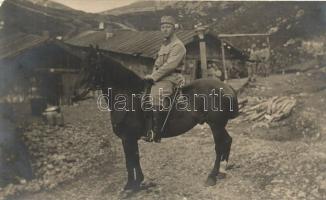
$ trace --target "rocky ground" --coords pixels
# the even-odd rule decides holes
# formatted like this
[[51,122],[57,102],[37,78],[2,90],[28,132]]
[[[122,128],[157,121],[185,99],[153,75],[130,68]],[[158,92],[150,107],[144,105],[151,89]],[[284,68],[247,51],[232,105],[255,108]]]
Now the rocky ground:
[[[109,122],[109,114],[97,111],[93,104],[96,100],[89,100],[78,106],[64,108],[65,120],[69,123],[64,127],[58,127],[47,133],[38,129],[30,130],[39,133],[41,141],[35,141],[29,147],[38,148],[39,154],[34,157],[33,163],[41,180],[39,190],[22,190],[9,199],[39,200],[48,199],[121,199],[125,198],[134,199],[265,199],[326,199],[326,155],[325,124],[326,72],[324,68],[295,74],[275,75],[265,78],[260,78],[243,91],[240,98],[251,98],[255,97],[268,98],[274,96],[287,96],[295,98],[297,102],[289,117],[280,121],[271,123],[268,128],[255,126],[255,121],[244,122],[237,119],[230,121],[227,128],[233,139],[230,162],[231,168],[226,171],[226,178],[218,180],[217,186],[205,187],[204,182],[213,163],[214,157],[214,142],[207,125],[197,126],[186,134],[175,138],[165,139],[159,144],[146,143],[140,140],[141,160],[145,177],[144,189],[136,193],[128,194],[121,191],[126,179],[123,154],[119,140],[113,135]],[[2,189],[1,194],[8,192],[8,187]],[[47,149],[49,143],[54,145],[52,149]],[[43,184],[47,179],[50,184]],[[24,182],[19,185],[29,185]]]

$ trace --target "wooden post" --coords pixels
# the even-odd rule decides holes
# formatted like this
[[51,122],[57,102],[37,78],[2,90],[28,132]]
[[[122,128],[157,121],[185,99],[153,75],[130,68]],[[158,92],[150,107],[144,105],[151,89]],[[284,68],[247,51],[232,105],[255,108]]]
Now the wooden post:
[[224,77],[225,83],[227,81],[228,77],[227,71],[225,63],[225,55],[224,46],[224,42],[221,38],[220,42],[221,40],[221,47],[222,57],[223,67],[224,73]]
[[268,64],[267,68],[268,70],[267,74],[268,72],[268,75],[271,71],[270,72],[271,68],[271,53],[270,40],[268,35],[266,39],[267,40],[267,44],[269,53],[269,57],[267,62]]
[[198,31],[198,33],[200,44],[200,56],[201,64],[202,78],[207,78],[207,65],[206,48],[206,44],[204,38],[204,34],[205,30],[204,28],[200,28],[196,31]]

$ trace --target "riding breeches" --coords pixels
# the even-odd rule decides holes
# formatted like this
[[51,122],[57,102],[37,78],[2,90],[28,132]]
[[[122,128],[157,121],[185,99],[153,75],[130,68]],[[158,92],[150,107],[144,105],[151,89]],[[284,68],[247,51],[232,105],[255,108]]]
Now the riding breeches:
[[151,90],[151,95],[153,102],[153,106],[158,106],[165,105],[166,101],[166,98],[170,97],[173,92],[173,89],[179,85],[180,85],[183,80],[184,80],[182,75],[180,74],[172,74],[172,75],[165,77],[161,80],[153,84]]

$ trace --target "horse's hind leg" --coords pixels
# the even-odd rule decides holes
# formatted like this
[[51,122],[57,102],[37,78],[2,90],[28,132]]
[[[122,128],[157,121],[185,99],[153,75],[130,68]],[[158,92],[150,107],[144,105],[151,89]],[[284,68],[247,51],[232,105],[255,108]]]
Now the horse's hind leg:
[[228,133],[226,129],[224,127],[224,138],[221,149],[222,149],[221,157],[221,161],[225,161],[228,162],[231,149],[232,142],[232,138]]
[[231,147],[232,139],[229,135],[225,129],[225,124],[222,125],[220,124],[209,123],[210,126],[212,131],[215,144],[216,160],[215,158],[214,166],[207,179],[206,184],[206,185],[211,186],[215,185],[216,183],[218,173],[219,175],[220,163],[222,161],[228,161],[229,156]]

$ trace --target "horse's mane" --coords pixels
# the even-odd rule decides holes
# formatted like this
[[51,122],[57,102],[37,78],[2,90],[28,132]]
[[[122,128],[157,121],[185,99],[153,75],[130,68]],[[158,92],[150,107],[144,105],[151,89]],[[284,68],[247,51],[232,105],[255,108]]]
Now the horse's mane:
[[102,60],[102,67],[104,71],[104,75],[108,78],[110,82],[112,87],[116,87],[123,90],[141,91],[144,87],[144,83],[141,77],[139,77],[136,73],[124,66],[119,62],[114,59],[115,58],[105,56]]

